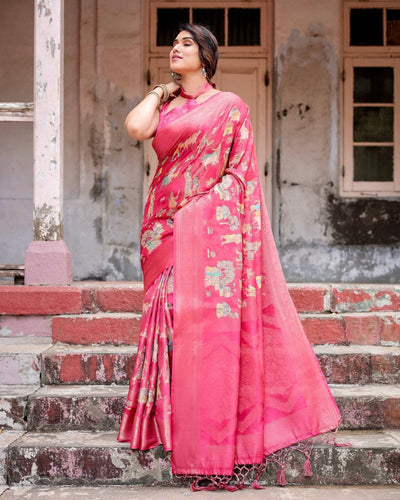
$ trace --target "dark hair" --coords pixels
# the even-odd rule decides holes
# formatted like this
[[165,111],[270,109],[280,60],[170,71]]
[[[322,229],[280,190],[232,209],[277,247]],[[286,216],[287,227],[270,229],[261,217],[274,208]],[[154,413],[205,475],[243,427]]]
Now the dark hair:
[[209,29],[204,26],[197,24],[184,23],[179,26],[178,33],[182,31],[188,31],[193,37],[199,48],[199,58],[204,67],[206,72],[207,80],[210,82],[216,71],[218,59],[218,42],[216,38]]

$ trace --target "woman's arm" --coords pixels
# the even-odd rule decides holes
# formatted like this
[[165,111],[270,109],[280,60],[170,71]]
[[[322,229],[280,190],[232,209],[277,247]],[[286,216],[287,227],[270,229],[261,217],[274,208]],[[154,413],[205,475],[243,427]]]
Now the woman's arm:
[[[157,128],[159,121],[159,103],[163,96],[163,89],[160,87],[156,87],[152,93],[147,94],[143,100],[133,109],[130,111],[125,120],[125,126],[130,136],[138,140],[143,140],[151,138],[154,134]],[[179,87],[176,83],[171,82],[166,85],[170,94],[176,91]],[[160,96],[160,101],[154,93],[154,92]]]

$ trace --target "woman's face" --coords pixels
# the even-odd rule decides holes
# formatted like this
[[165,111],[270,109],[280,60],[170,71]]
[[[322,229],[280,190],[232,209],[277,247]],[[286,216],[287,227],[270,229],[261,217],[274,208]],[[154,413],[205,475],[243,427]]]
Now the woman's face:
[[173,43],[173,46],[170,52],[170,67],[171,71],[181,74],[181,75],[186,73],[200,70],[202,66],[199,56],[199,48],[190,32],[186,31],[181,31],[177,36]]

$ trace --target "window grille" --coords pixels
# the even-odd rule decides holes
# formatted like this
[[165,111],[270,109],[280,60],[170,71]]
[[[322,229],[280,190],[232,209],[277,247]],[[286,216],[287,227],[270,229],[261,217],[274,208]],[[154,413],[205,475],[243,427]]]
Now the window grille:
[[156,38],[152,47],[153,53],[164,47],[170,47],[181,23],[191,22],[207,26],[217,38],[221,50],[240,47],[258,47],[263,50],[265,43],[263,33],[262,12],[266,7],[266,2],[254,1],[237,1],[229,6],[221,7],[222,2],[193,1],[189,8],[182,2],[177,2],[174,7],[170,7],[170,2],[153,2],[151,15],[155,17],[157,23],[156,32]]

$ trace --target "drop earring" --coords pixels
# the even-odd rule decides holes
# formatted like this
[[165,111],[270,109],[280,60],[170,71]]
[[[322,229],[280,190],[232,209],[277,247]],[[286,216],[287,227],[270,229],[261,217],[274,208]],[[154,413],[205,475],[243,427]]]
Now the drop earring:
[[202,73],[205,79],[206,77],[207,79],[207,75],[204,65],[202,68]]
[[181,81],[182,79],[181,75],[172,71],[170,72],[171,76],[175,82],[179,85],[181,85]]

